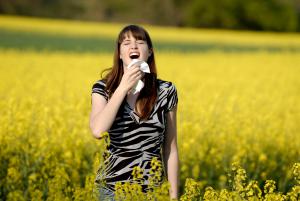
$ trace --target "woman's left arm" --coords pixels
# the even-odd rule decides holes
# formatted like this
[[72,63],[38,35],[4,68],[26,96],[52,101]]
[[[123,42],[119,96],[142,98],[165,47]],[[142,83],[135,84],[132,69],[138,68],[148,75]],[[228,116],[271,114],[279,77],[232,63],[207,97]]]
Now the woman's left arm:
[[170,191],[170,198],[173,199],[178,199],[178,193],[179,179],[178,175],[179,167],[179,161],[177,143],[177,121],[176,117],[177,109],[177,104],[172,110],[167,113],[167,126],[165,135],[165,139],[163,147],[163,156],[165,169],[167,173],[167,177],[169,182],[171,186]]

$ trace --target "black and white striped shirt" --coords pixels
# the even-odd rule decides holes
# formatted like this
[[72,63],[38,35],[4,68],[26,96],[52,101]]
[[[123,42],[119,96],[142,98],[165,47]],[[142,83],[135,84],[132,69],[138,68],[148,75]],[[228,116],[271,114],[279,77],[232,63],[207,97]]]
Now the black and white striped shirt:
[[[167,122],[166,114],[178,103],[177,91],[175,85],[171,82],[157,79],[158,85],[158,94],[156,103],[149,118],[143,121],[130,106],[125,97],[120,107],[115,119],[111,127],[108,131],[110,139],[110,144],[108,148],[110,155],[104,163],[104,167],[100,167],[95,180],[95,184],[98,185],[105,183],[105,187],[114,190],[115,183],[118,181],[125,182],[132,182],[132,171],[135,166],[139,166],[143,171],[143,191],[145,191],[149,182],[149,172],[151,168],[150,163],[153,157],[157,157],[159,161],[162,161],[161,151],[164,140]],[[103,80],[99,80],[92,86],[92,93],[97,93],[104,97],[108,102],[108,94],[105,89],[105,83]],[[161,173],[164,177],[164,172]]]

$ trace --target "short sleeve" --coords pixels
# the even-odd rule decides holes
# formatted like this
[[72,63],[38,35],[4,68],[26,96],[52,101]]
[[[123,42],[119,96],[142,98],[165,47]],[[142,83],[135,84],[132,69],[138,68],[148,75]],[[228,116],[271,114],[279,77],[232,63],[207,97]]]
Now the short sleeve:
[[108,94],[106,90],[105,91],[105,86],[106,86],[103,80],[101,80],[97,81],[97,82],[93,84],[92,89],[92,93],[97,93],[104,97],[106,100],[107,102],[108,100]]
[[177,90],[174,84],[171,81],[171,84],[168,90],[167,101],[167,112],[172,110],[177,104],[178,103],[178,99]]

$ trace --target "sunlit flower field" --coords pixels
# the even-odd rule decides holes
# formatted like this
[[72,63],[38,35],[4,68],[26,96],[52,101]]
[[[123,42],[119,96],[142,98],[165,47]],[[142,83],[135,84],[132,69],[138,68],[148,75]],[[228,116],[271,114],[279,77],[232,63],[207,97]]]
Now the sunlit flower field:
[[[173,82],[177,88],[179,101],[177,118],[178,140],[180,163],[180,200],[300,200],[300,35],[210,30],[181,29],[145,26],[153,38],[159,78]],[[93,179],[99,166],[103,161],[104,141],[94,139],[89,129],[89,115],[91,104],[91,85],[100,78],[102,70],[111,66],[114,40],[123,25],[81,22],[0,16],[0,186],[0,200],[92,200]],[[138,187],[125,186],[119,190],[120,195],[127,196],[127,200],[139,200]],[[156,191],[158,200],[168,200],[166,185]],[[144,198],[154,200],[155,194]]]

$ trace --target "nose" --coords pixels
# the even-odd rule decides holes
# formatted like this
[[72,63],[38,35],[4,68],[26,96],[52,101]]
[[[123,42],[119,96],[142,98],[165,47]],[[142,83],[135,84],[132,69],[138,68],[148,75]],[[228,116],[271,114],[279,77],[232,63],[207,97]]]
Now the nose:
[[137,43],[134,41],[133,43],[132,41],[130,46],[132,49],[136,49],[137,47]]

